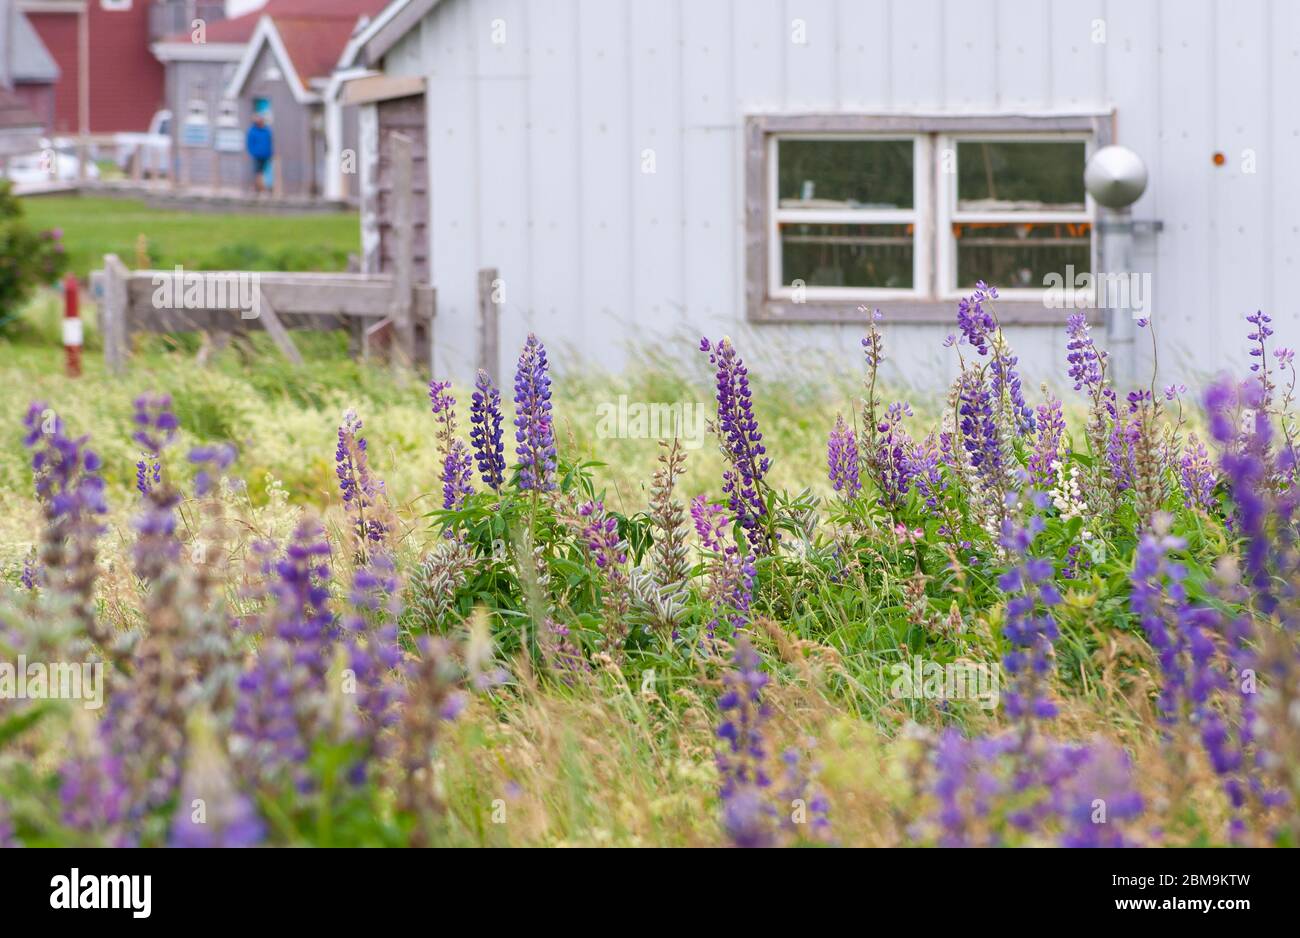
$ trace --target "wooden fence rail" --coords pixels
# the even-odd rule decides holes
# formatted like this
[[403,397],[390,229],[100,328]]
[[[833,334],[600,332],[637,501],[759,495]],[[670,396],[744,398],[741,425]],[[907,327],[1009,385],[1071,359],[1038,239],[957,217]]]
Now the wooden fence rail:
[[128,365],[131,334],[143,332],[170,333],[184,332],[237,333],[260,328],[266,330],[282,353],[293,363],[302,363],[289,332],[295,329],[346,329],[372,336],[387,334],[374,347],[383,346],[394,362],[432,371],[432,323],[436,306],[435,290],[427,284],[405,282],[388,275],[233,271],[129,270],[116,255],[105,255],[104,270],[92,273],[92,289],[99,301],[106,362],[112,373],[122,373]]

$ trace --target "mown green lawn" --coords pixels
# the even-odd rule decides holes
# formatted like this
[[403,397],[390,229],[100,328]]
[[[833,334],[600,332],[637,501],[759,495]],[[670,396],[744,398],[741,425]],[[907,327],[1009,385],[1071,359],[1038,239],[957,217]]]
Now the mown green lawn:
[[30,224],[41,229],[61,229],[72,269],[80,277],[101,266],[104,253],[117,253],[129,267],[137,266],[137,249],[144,248],[151,266],[168,267],[178,264],[197,269],[345,270],[348,253],[359,251],[359,222],[356,212],[278,215],[262,214],[198,213],[152,208],[140,200],[71,195],[26,197],[21,202]]

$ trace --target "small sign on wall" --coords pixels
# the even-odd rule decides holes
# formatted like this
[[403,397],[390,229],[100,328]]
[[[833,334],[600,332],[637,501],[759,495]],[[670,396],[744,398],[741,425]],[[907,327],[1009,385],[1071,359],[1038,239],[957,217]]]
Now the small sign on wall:
[[208,122],[185,122],[181,128],[180,141],[182,146],[195,147],[208,147],[211,142],[211,131]]
[[215,149],[222,152],[241,152],[244,147],[244,132],[237,127],[219,127],[216,132],[214,144]]

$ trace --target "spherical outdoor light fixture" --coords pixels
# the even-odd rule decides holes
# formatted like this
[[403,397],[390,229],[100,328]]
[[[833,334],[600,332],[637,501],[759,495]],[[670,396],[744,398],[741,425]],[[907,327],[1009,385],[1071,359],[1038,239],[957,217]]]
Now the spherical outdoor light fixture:
[[1130,206],[1141,196],[1147,186],[1148,176],[1144,161],[1133,151],[1120,145],[1110,145],[1097,150],[1087,162],[1084,174],[1085,187],[1097,203],[1112,209],[1121,209]]

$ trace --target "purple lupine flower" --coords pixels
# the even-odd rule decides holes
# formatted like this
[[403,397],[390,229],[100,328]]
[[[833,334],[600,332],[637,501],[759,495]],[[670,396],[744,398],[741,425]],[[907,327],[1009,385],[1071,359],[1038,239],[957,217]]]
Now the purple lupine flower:
[[161,483],[161,473],[162,467],[161,462],[156,456],[143,456],[136,464],[136,488],[143,495],[148,495],[150,491]]
[[552,491],[555,487],[556,452],[551,399],[551,383],[545,348],[533,333],[529,333],[518,362],[515,379],[516,437],[520,488],[524,491]]
[[6,801],[0,796],[0,849],[9,849],[18,847],[19,843],[16,836]]
[[1004,696],[1009,717],[1024,720],[1027,727],[1036,719],[1047,719],[1057,714],[1044,686],[1052,664],[1053,645],[1060,632],[1049,610],[1062,601],[1053,581],[1053,567],[1050,558],[1031,556],[1029,552],[1036,534],[1044,528],[1041,517],[1033,516],[1028,527],[1017,527],[1009,520],[1004,522],[1001,542],[1003,547],[1017,562],[997,580],[999,588],[1009,595],[1003,634],[1013,649],[1003,658],[1003,664],[1013,683],[1012,689]]
[[459,509],[473,490],[471,482],[472,464],[470,454],[464,443],[456,435],[455,400],[449,392],[452,383],[434,381],[429,384],[429,395],[438,428],[436,436],[443,464],[440,480],[444,488],[443,508],[449,510]]
[[20,578],[23,587],[28,590],[36,590],[39,577],[39,566],[34,557],[30,554],[24,558]]
[[281,639],[272,637],[264,641],[251,665],[240,677],[230,733],[231,754],[243,777],[255,784],[276,780],[285,771],[292,772],[299,787],[306,787],[307,774],[303,766],[310,753],[310,735],[315,729],[321,691],[315,684],[308,668],[297,660],[291,646]]
[[338,430],[338,442],[336,450],[336,473],[345,508],[352,518],[353,529],[362,542],[382,542],[387,534],[388,527],[379,516],[383,494],[383,483],[373,476],[368,465],[367,440],[359,434],[364,426],[355,411],[348,409]]
[[139,396],[134,402],[134,410],[133,420],[136,430],[132,438],[141,447],[144,452],[156,458],[173,442],[179,427],[178,421],[172,410],[172,399],[170,395],[146,395]]
[[696,531],[704,547],[708,550],[720,552],[723,548],[723,533],[730,522],[725,507],[719,504],[709,503],[703,494],[692,499],[690,511]]
[[60,768],[59,800],[61,805],[61,820],[66,826],[82,832],[103,832],[122,822],[126,817],[131,796],[123,778],[121,759],[108,753],[104,739],[111,731],[111,726],[106,723],[100,726],[92,738],[89,751],[80,753],[65,761]]
[[97,573],[97,540],[105,529],[98,518],[107,512],[103,480],[99,475],[101,459],[87,444],[89,437],[72,438],[67,435],[62,419],[41,402],[30,404],[24,423],[26,433],[22,443],[31,450],[31,464],[37,498],[41,505],[45,523],[40,559],[41,567],[31,579],[39,578],[60,593],[72,598],[74,613],[93,640],[104,645],[111,637],[111,631],[100,627],[95,613],[94,584]]
[[[1275,727],[1284,726],[1291,715],[1277,712],[1278,698],[1257,700],[1255,683],[1262,674],[1275,686],[1295,686],[1300,679],[1300,660],[1293,641],[1262,640],[1275,628],[1294,638],[1299,617],[1294,597],[1294,585],[1299,575],[1294,547],[1295,489],[1276,492],[1269,484],[1275,464],[1286,467],[1290,457],[1286,451],[1274,460],[1270,448],[1272,429],[1265,403],[1264,381],[1251,379],[1238,388],[1226,381],[1213,383],[1205,395],[1209,429],[1221,449],[1220,464],[1223,478],[1234,506],[1233,530],[1242,540],[1242,581],[1229,587],[1229,599],[1244,611],[1220,619],[1220,632],[1231,663],[1237,674],[1225,708],[1208,708],[1202,719],[1201,736],[1215,770],[1222,778],[1235,813],[1251,795],[1266,808],[1286,803],[1289,793],[1274,786],[1292,784],[1276,768],[1295,755],[1277,747],[1287,745]],[[1242,408],[1253,418],[1243,426],[1229,414]],[[1231,826],[1234,839],[1244,831],[1244,820],[1238,815]]]
[[753,553],[743,556],[735,545],[728,545],[723,552],[722,563],[713,585],[714,595],[719,601],[714,604],[716,614],[707,627],[710,638],[714,635],[723,615],[735,632],[748,624],[750,609],[753,599],[756,570]]
[[480,475],[483,481],[491,490],[499,492],[504,484],[506,466],[504,452],[502,426],[503,422],[500,393],[487,373],[481,369],[477,372],[475,390],[471,400],[471,441]]
[[954,727],[943,731],[932,751],[934,774],[931,790],[938,803],[938,811],[931,820],[938,832],[938,843],[946,847],[993,846],[998,844],[978,828],[993,811],[996,802],[1007,794],[1008,786],[997,770],[1002,758],[1016,747],[1018,741],[1013,734],[967,739]]
[[578,508],[578,515],[587,521],[582,530],[582,536],[597,566],[604,571],[620,568],[627,560],[627,544],[619,536],[616,518],[607,514],[602,501],[588,501]]
[[[884,317],[879,309],[873,309],[870,314],[868,321],[868,335],[861,340],[869,372],[875,373],[884,359],[883,336],[877,325]],[[860,310],[865,312],[866,307],[860,307]]]
[[627,575],[623,568],[627,561],[628,545],[619,534],[617,517],[608,513],[602,501],[589,501],[578,507],[578,520],[581,525],[580,535],[597,568],[602,600],[603,634],[600,645],[620,656],[629,632],[627,617],[630,601]]
[[885,416],[876,426],[875,449],[871,462],[875,470],[876,482],[880,490],[880,503],[891,511],[901,506],[910,489],[912,472],[909,456],[914,447],[914,443],[902,424],[903,417],[913,415],[910,406],[902,402],[894,402],[887,408]]
[[1021,379],[1015,368],[1019,359],[1010,352],[1009,348],[999,333],[991,368],[990,386],[993,397],[1001,402],[1004,396],[1010,403],[1018,432],[1022,437],[1032,433],[1037,428],[1034,412],[1025,399]]
[[742,847],[763,847],[773,844],[775,813],[766,793],[772,784],[766,768],[767,752],[763,728],[771,712],[763,701],[762,691],[769,679],[761,670],[761,659],[747,638],[742,636],[735,645],[732,669],[723,675],[724,691],[717,703],[723,717],[716,734],[723,744],[715,754],[719,773],[724,827],[733,844]]
[[1204,444],[1192,433],[1188,437],[1180,459],[1179,470],[1179,478],[1184,496],[1188,504],[1203,511],[1209,511],[1214,502],[1214,490],[1218,481]]
[[251,800],[237,788],[225,754],[212,729],[201,719],[193,719],[187,742],[186,766],[170,828],[169,845],[178,848],[241,848],[257,846],[263,841],[266,829]]
[[1069,315],[1067,319],[1067,360],[1069,364],[1068,376],[1075,382],[1073,390],[1080,391],[1086,389],[1090,392],[1099,391],[1103,388],[1105,362],[1108,356],[1106,352],[1097,347],[1090,334],[1090,326],[1084,313],[1078,312]]
[[720,622],[727,621],[735,631],[747,625],[749,609],[752,604],[756,572],[753,553],[742,555],[736,545],[724,543],[724,532],[731,523],[724,506],[708,503],[702,494],[693,500],[690,509],[694,525],[704,547],[720,555],[710,564],[706,592],[713,615],[707,626],[708,636],[712,639]]
[[1268,358],[1266,350],[1266,341],[1275,333],[1268,325],[1273,320],[1261,311],[1245,316],[1246,321],[1254,328],[1247,336],[1252,345],[1249,351],[1249,356],[1258,360],[1250,364],[1250,370],[1258,375],[1263,392],[1261,405],[1265,410],[1270,407],[1273,387],[1269,372]]
[[198,467],[195,477],[195,494],[201,498],[215,491],[223,472],[232,465],[237,455],[235,448],[229,444],[216,444],[196,447],[189,452],[188,458],[191,463]]
[[762,493],[764,477],[771,465],[754,415],[747,369],[729,339],[725,337],[714,343],[703,337],[699,348],[708,354],[710,363],[716,367],[717,420],[714,428],[720,437],[723,453],[729,467],[723,473],[723,491],[728,497],[728,508],[740,523],[755,551],[769,554],[775,547],[775,536],[766,528],[767,510]]
[[856,436],[852,428],[847,425],[842,416],[837,415],[836,422],[829,435],[827,451],[828,475],[834,490],[849,501],[855,500],[861,487],[859,472],[859,457]]
[[993,487],[1000,489],[1005,461],[1001,438],[994,415],[994,411],[989,390],[977,370],[968,369],[961,374],[958,409],[962,443],[966,450],[970,464],[978,476]]
[[267,572],[274,574],[269,589],[271,603],[264,631],[291,643],[299,649],[298,659],[308,664],[322,677],[328,665],[326,646],[338,636],[338,630],[329,606],[329,588],[331,551],[323,526],[313,518],[300,521],[282,557],[267,564]]
[[1136,436],[1142,432],[1140,424],[1122,417],[1116,417],[1111,425],[1106,444],[1106,458],[1110,475],[1116,491],[1123,492],[1132,487],[1135,471],[1135,448]]
[[[789,834],[802,837],[801,826],[808,825],[808,839],[824,840],[830,835],[829,802],[825,794],[814,788],[814,776],[817,770],[816,765],[810,765],[799,749],[790,746],[781,755],[782,766],[780,800],[783,807],[780,820],[782,828]],[[796,820],[796,811],[801,811],[804,816],[801,820]]]
[[[242,776],[254,785],[274,781],[287,771],[301,790],[310,783],[306,762],[323,720],[322,712],[327,692],[327,675],[341,630],[329,606],[329,546],[320,523],[309,519],[300,523],[282,557],[269,557],[263,569],[270,577],[259,653],[239,679],[230,736],[230,753]],[[378,562],[379,551],[371,561]]]
[[972,295],[961,299],[958,304],[957,323],[962,337],[982,356],[988,356],[990,349],[989,343],[992,335],[997,329],[997,323],[993,316],[983,308],[983,303],[988,300],[997,298],[996,288],[990,288],[983,281],[979,281]]
[[562,682],[571,686],[578,674],[591,671],[591,666],[584,656],[580,647],[571,640],[569,627],[548,617],[544,622],[539,639],[539,644],[543,655],[550,667],[558,673]]
[[134,518],[132,524],[138,535],[132,549],[133,565],[137,576],[146,581],[156,581],[179,560],[181,545],[177,532],[176,508],[180,503],[180,493],[172,486],[161,486],[151,490],[143,501],[142,509]]
[[1267,456],[1271,433],[1268,415],[1262,408],[1262,388],[1255,382],[1247,382],[1241,389],[1241,403],[1254,410],[1253,431],[1243,435],[1228,415],[1228,409],[1238,403],[1238,395],[1228,382],[1216,382],[1207,389],[1205,399],[1210,434],[1223,449],[1221,466],[1235,505],[1234,521],[1238,532],[1246,541],[1245,559],[1246,573],[1263,613],[1269,615],[1277,605],[1271,587],[1267,561],[1270,550],[1270,538],[1267,531],[1266,481],[1269,473]]
[[1216,628],[1217,617],[1213,609],[1195,607],[1189,603],[1184,583],[1188,573],[1184,565],[1170,559],[1169,555],[1186,547],[1182,539],[1146,534],[1136,550],[1130,604],[1159,660],[1163,680],[1159,700],[1163,720],[1169,724],[1185,719],[1199,718],[1207,704],[1210,692],[1222,685],[1222,679],[1213,666],[1215,647],[1210,635]]
[[947,482],[941,470],[941,456],[939,444],[934,433],[930,433],[923,441],[913,444],[906,456],[907,474],[916,491],[923,500],[928,510],[933,511],[938,510],[943,494],[947,488]]
[[1062,449],[1065,427],[1061,401],[1053,397],[1037,407],[1037,430],[1033,448],[1026,460],[1030,484],[1045,491],[1056,484],[1056,467],[1063,457]]
[[446,456],[440,480],[443,484],[443,508],[451,510],[463,507],[466,497],[473,494],[473,487],[471,483],[472,465],[470,454],[462,441],[456,439]]
[[103,498],[104,484],[98,473],[102,463],[98,455],[86,446],[90,437],[71,438],[67,436],[62,419],[42,403],[33,402],[23,422],[27,432],[22,443],[32,451],[31,463],[37,497],[45,509],[47,521],[79,513],[102,514],[108,510]]
[[963,798],[964,794],[976,791],[976,787],[970,783],[973,748],[957,728],[949,727],[943,731],[933,751],[934,775],[933,792],[939,803],[937,821],[940,832],[939,844],[944,847],[956,848],[970,846],[969,829],[972,819],[968,807]]
[[1143,801],[1135,786],[1130,759],[1121,748],[1103,741],[1081,748],[1081,759],[1070,759],[1070,769],[1052,789],[1053,809],[1065,823],[1060,845],[1070,848],[1112,848],[1132,845],[1125,836],[1122,822],[1136,819],[1144,811]]

